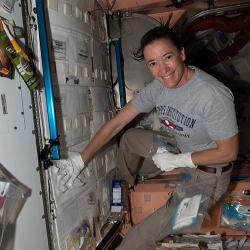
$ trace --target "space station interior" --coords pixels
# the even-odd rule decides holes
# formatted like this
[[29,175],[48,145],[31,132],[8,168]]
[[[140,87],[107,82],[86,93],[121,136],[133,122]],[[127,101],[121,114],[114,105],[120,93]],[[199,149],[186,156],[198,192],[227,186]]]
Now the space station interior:
[[[171,0],[46,0],[0,0],[0,190],[0,249],[9,250],[58,250],[117,249],[129,233],[160,208],[166,206],[175,206],[171,233],[156,243],[155,249],[250,249],[250,170],[250,111],[250,1],[222,0]],[[239,132],[239,151],[232,170],[227,192],[210,208],[211,190],[216,185],[213,178],[188,184],[188,177],[177,168],[152,174],[152,155],[142,159],[134,186],[116,176],[119,166],[119,148],[124,134],[131,129],[154,131],[158,141],[175,156],[181,152],[174,143],[163,141],[161,128],[162,122],[158,117],[159,110],[154,109],[147,113],[143,112],[125,126],[92,157],[70,185],[63,185],[64,181],[75,174],[73,167],[65,170],[54,163],[71,157],[70,152],[82,153],[101,128],[124,110],[154,79],[148,61],[135,59],[135,52],[141,45],[141,38],[149,31],[164,24],[181,40],[185,50],[185,64],[200,69],[216,78],[233,92],[236,116]],[[170,113],[175,121],[182,115],[183,125],[191,127],[196,123],[173,108]],[[167,126],[171,129],[182,130],[169,120]],[[203,99],[197,92],[190,95],[189,99]],[[230,126],[224,122],[219,129],[221,134]],[[168,60],[164,57],[153,62],[163,65]],[[139,135],[131,138],[139,143],[145,139]],[[180,210],[184,206],[193,206],[192,210]]]

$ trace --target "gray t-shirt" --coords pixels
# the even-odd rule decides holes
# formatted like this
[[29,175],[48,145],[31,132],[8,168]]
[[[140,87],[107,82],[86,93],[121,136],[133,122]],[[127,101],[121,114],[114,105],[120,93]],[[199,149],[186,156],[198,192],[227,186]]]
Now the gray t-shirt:
[[161,130],[165,131],[175,136],[178,146],[182,152],[189,152],[200,151],[216,147],[215,140],[220,140],[228,138],[238,133],[238,129],[234,105],[234,100],[232,92],[224,85],[215,78],[199,69],[194,67],[195,71],[191,79],[184,85],[179,88],[174,89],[170,89],[164,86],[157,80],[153,80],[149,85],[142,89],[138,95],[132,101],[132,103],[140,113],[150,112],[155,107],[162,125]]

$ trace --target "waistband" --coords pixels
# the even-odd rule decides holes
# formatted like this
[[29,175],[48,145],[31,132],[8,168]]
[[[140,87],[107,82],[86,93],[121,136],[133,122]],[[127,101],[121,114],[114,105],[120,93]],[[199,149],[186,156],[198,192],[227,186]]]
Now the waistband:
[[215,167],[200,165],[197,166],[197,169],[201,170],[208,173],[215,173],[217,172],[217,168],[220,168],[221,170],[221,172],[225,172],[232,168],[233,166],[233,164],[231,163],[227,165],[222,167]]

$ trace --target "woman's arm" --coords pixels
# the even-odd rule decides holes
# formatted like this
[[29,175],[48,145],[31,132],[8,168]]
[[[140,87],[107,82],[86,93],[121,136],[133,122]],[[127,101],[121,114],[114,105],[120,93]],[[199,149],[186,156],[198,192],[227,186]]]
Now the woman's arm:
[[195,165],[209,165],[227,163],[231,162],[237,159],[239,144],[238,134],[235,135],[229,138],[222,140],[218,140],[214,142],[217,144],[217,148],[211,149],[206,150],[198,152],[193,152],[191,156],[192,160]]
[[101,128],[92,139],[90,142],[81,154],[82,158],[84,162],[85,163],[89,162],[94,156],[98,150],[114,137],[114,136],[132,120],[139,114],[139,111],[135,108],[131,102],[129,102],[117,115],[102,126]]
[[184,167],[196,168],[199,165],[209,165],[222,164],[226,164],[235,160],[236,160],[238,152],[238,134],[236,135],[224,140],[220,140],[216,141],[217,148],[196,152],[190,152],[178,154],[177,155],[169,152],[165,149],[159,148],[156,153],[152,158],[154,162],[161,170],[165,171],[169,171],[175,168]]

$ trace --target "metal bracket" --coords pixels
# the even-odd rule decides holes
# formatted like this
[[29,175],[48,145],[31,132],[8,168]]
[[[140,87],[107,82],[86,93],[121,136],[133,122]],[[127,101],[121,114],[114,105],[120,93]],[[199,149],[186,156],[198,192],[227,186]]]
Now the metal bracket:
[[50,158],[51,152],[52,147],[57,146],[61,145],[60,144],[59,139],[59,135],[55,140],[51,139],[49,139],[49,141],[44,147],[40,153],[40,160],[43,161],[44,165],[44,169],[48,169],[49,167],[53,165],[53,164]]

